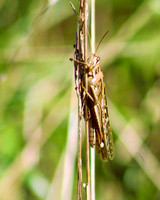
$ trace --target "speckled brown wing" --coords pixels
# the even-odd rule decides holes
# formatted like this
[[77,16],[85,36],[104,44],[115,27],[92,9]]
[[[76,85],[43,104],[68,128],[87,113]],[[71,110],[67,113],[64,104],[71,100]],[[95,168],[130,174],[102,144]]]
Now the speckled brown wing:
[[102,129],[104,146],[102,149],[100,145],[97,140],[96,146],[97,152],[99,155],[99,156],[103,161],[112,160],[114,156],[114,152],[113,139],[112,132],[110,124],[107,101],[105,93],[105,83],[103,83],[102,94],[102,98],[101,102],[102,108],[101,110],[102,114]]

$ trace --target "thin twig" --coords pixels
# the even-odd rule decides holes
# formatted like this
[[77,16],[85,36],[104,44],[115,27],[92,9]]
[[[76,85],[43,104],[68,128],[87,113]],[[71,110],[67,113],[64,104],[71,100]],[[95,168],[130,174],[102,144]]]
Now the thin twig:
[[82,81],[84,73],[82,72],[84,72],[83,68],[84,68],[84,31],[83,12],[83,3],[82,5],[80,0],[79,7],[79,16],[78,18],[78,14],[73,4],[70,1],[70,4],[77,18],[78,24],[78,39],[76,33],[76,43],[74,46],[75,48],[74,59],[70,58],[71,61],[74,61],[75,78],[75,82],[78,101],[78,200],[82,200],[82,125],[83,107],[83,98],[81,86]]
[[[87,184],[86,186],[87,200],[89,200],[91,199],[90,186],[90,154],[89,149],[90,151],[89,140],[89,121],[87,120],[85,120],[86,139],[86,178]],[[87,63],[87,51],[88,35],[88,7],[87,0],[84,0],[84,62]],[[85,87],[87,92],[88,92],[88,77],[87,73],[85,73],[84,82]],[[88,119],[88,108],[86,103],[85,106],[85,118]]]
[[[91,51],[93,55],[95,52],[95,0],[91,0]],[[91,200],[95,200],[95,148],[91,148]]]
[[[78,80],[78,117],[78,200],[82,200],[82,114],[83,112],[82,107],[82,103],[81,84],[83,77],[83,69],[84,65],[79,63],[76,64],[78,64],[78,68],[77,72],[78,72],[77,76]],[[84,13],[83,6],[83,2],[80,1],[79,4],[79,25],[78,40],[78,44],[79,48],[78,53],[78,60],[84,62],[84,23],[83,19]]]
[[[87,45],[88,39],[87,41],[88,35],[88,9],[87,0],[80,0],[79,7],[79,52],[80,58],[79,56],[79,61],[84,61],[82,62],[87,63]],[[90,168],[89,149],[89,125],[88,120],[85,120],[86,139],[86,186],[87,200],[90,200]],[[84,69],[83,71],[80,71],[82,67],[82,69],[86,66],[79,64],[80,68],[79,72],[81,73],[82,72],[82,77],[80,77],[80,80],[83,82],[86,89],[86,91],[88,91],[87,74],[86,72],[84,76]],[[88,109],[86,103],[84,107],[85,111],[85,119],[87,119]]]
[[[79,66],[77,62],[74,62],[75,70],[75,78],[77,90],[78,104],[78,200],[82,200],[82,112],[83,114],[82,105],[82,100],[80,90],[81,85],[80,84],[80,78],[79,80],[80,75],[80,71],[78,67]],[[77,48],[77,42],[78,38],[76,33],[76,39],[75,52],[75,56],[76,60],[79,60],[79,50]]]
[[[77,41],[76,39],[75,52],[75,59],[69,59],[72,61],[76,61],[74,62],[75,70],[75,77],[76,87],[78,99],[78,151],[78,200],[82,200],[82,124],[83,106],[84,108],[84,114],[85,119],[87,119],[88,109],[87,105],[83,102],[83,94],[82,85],[86,86],[85,87],[86,92],[88,92],[88,87],[87,78],[88,80],[87,74],[85,69],[86,67],[84,63],[87,63],[87,52],[88,24],[88,9],[87,0],[80,0],[79,3],[79,16],[78,18],[77,12],[73,4],[71,3],[70,3],[78,19],[79,26],[78,41],[78,46],[79,48],[77,50]],[[89,148],[89,125],[88,120],[85,120],[86,136],[86,186],[87,200],[90,200],[90,169]]]
[[82,200],[82,102],[80,94],[78,96],[78,200]]

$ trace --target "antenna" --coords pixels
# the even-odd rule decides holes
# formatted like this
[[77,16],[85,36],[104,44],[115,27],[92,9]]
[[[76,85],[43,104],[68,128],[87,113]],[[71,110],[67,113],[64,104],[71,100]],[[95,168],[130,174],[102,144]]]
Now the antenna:
[[96,49],[95,53],[96,55],[96,51],[97,52],[100,45],[105,36],[107,35],[109,31],[107,31],[103,36],[100,41]]

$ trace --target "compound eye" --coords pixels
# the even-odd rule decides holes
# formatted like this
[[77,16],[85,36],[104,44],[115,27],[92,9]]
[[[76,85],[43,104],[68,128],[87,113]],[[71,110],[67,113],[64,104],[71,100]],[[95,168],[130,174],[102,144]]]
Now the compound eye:
[[100,61],[100,57],[98,55],[97,58],[97,62]]

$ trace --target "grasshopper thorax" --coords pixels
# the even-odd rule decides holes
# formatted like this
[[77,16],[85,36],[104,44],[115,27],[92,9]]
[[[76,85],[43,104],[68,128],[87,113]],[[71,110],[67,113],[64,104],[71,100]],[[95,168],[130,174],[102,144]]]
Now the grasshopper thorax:
[[98,73],[99,73],[100,70],[101,72],[100,67],[100,57],[94,54],[93,54],[88,58],[87,63],[88,61],[88,75],[89,77],[93,77]]
[[100,62],[100,57],[94,54],[93,54],[88,58],[87,62],[88,60],[88,64],[90,69],[94,68],[94,66]]

